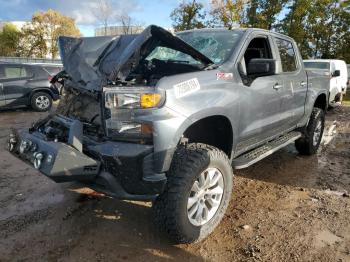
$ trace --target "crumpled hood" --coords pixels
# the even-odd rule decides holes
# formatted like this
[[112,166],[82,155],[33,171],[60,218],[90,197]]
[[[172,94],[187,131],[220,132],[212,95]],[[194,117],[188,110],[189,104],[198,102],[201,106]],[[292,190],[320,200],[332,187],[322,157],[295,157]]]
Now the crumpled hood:
[[100,37],[89,37],[75,38],[63,36],[59,37],[59,44],[61,56],[65,70],[72,80],[78,87],[91,91],[100,91],[107,82],[109,80],[113,81],[117,79],[123,80],[127,77],[134,67],[138,65],[141,60],[145,58],[158,46],[166,47],[180,51],[189,55],[203,64],[208,65],[213,63],[210,59],[179,38],[173,35],[164,29],[157,26],[151,25],[144,30],[141,34],[135,35],[108,36]]

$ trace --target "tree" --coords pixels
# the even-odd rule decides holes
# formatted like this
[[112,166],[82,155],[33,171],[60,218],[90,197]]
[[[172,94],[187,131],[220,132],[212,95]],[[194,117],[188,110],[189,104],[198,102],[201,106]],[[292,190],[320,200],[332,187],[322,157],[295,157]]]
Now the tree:
[[27,56],[39,56],[43,57],[49,52],[52,59],[56,58],[58,54],[58,44],[57,46],[58,37],[62,35],[69,36],[81,36],[79,29],[75,26],[75,22],[73,18],[63,15],[56,11],[50,9],[46,12],[38,12],[33,15],[31,22],[27,23],[23,28],[23,38],[22,45],[24,48],[24,53],[27,53]]
[[247,12],[247,17],[246,22],[249,27],[258,27],[258,19],[257,14],[259,6],[259,0],[251,0],[249,4],[249,6]]
[[243,26],[245,21],[246,1],[244,0],[212,0],[212,9],[211,14],[212,18],[211,25],[216,26],[223,26],[229,29],[236,27]]
[[23,57],[29,57],[42,58],[46,57],[46,56],[48,52],[48,47],[46,41],[45,32],[43,28],[41,27],[34,26],[29,22],[23,26],[23,27],[21,31],[22,33],[22,37],[19,43],[19,55]]
[[313,0],[294,0],[286,9],[287,13],[280,23],[276,28],[278,31],[294,38],[297,43],[302,56],[303,57],[310,57],[312,53],[312,49],[309,43],[311,36],[309,22],[308,20],[310,11],[313,7]]
[[[255,9],[256,14],[252,14],[255,15],[255,21],[256,22],[250,26],[255,27],[256,27],[265,29],[270,30],[274,28],[277,18],[277,17],[280,13],[284,7],[287,1],[288,0],[266,0],[254,1],[255,0],[251,1],[250,9]],[[254,19],[253,17],[248,17],[248,19]]]
[[121,25],[123,30],[123,34],[132,34],[139,33],[141,30],[142,32],[143,24],[143,23],[132,18],[132,17],[125,13],[121,14],[116,16],[116,21]]
[[318,0],[314,1],[308,0],[293,0],[287,8],[289,11],[281,22],[277,28],[277,30],[294,38],[298,45],[303,57],[306,58],[310,57],[319,58],[342,58],[348,61],[349,57],[348,53],[349,47],[349,33],[350,22],[349,5],[349,1],[340,2],[336,0]]
[[99,20],[102,25],[104,29],[104,35],[108,35],[107,30],[108,26],[111,21],[110,21],[113,17],[114,11],[113,13],[113,8],[111,2],[108,0],[99,0],[98,4],[98,8],[96,9],[94,13],[95,17]]
[[315,7],[310,15],[310,28],[313,38],[315,39],[313,43],[315,46],[314,57],[327,58],[338,58],[340,52],[349,45],[343,39],[349,39],[350,15],[349,13],[339,1],[335,0],[318,0],[316,4],[319,6],[317,9],[321,8],[325,11],[322,14],[318,12]]
[[0,33],[0,56],[16,56],[18,55],[18,51],[19,41],[21,36],[21,32],[18,30],[16,26],[10,23],[6,23]]
[[175,30],[175,31],[179,31],[188,30],[196,28],[201,28],[205,27],[205,23],[204,20],[206,16],[206,13],[204,12],[204,8],[203,4],[196,2],[196,0],[189,1],[191,2],[184,1],[176,8],[172,11],[170,16],[173,22],[173,26]]

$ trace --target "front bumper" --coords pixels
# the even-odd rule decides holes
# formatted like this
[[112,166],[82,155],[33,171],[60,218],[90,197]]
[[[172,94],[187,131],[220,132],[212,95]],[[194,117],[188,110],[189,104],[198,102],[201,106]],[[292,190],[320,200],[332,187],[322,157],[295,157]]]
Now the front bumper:
[[[43,174],[56,182],[69,182],[74,181],[83,183],[92,188],[98,191],[119,199],[146,200],[150,200],[154,198],[163,191],[166,183],[166,178],[165,174],[158,174],[154,173],[153,154],[153,146],[119,142],[105,142],[99,143],[88,140],[84,141],[83,153],[79,151],[70,145],[61,142],[47,141],[44,135],[36,131],[32,133],[24,132],[17,134],[14,133],[10,135],[8,147],[11,152],[17,157],[36,168]],[[37,159],[38,154],[41,154],[41,160]]]

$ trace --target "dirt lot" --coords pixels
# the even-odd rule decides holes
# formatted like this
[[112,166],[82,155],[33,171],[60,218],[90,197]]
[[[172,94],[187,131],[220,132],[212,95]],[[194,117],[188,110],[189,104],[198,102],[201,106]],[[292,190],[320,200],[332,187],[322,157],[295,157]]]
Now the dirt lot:
[[[226,215],[220,225],[208,239],[198,244],[173,246],[156,234],[152,224],[150,204],[136,202],[118,201],[94,194],[86,189],[79,189],[73,184],[56,184],[12,156],[4,150],[0,149],[0,261],[174,261],[350,261],[350,198],[346,192],[350,192],[350,107],[342,107],[328,113],[327,120],[327,128],[337,119],[336,136],[328,145],[323,145],[317,156],[303,157],[298,155],[293,146],[284,149],[251,167],[236,173],[233,197]],[[4,149],[5,139],[10,127],[21,128],[28,127],[32,121],[43,115],[26,110],[13,112],[0,112],[0,145]]]

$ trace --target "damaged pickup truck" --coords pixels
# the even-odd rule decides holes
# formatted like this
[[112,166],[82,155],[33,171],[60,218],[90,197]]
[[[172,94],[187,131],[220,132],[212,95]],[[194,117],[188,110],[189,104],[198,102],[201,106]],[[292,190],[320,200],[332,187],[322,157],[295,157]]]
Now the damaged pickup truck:
[[306,73],[296,43],[287,36],[259,29],[205,29],[180,32],[175,36],[158,26],[150,26],[138,35],[125,35],[114,37],[73,38],[61,37],[59,43],[65,71],[54,78],[64,78],[64,93],[55,113],[36,123],[27,131],[12,131],[8,141],[8,149],[16,156],[33,166],[46,176],[57,182],[78,181],[97,191],[118,199],[153,201],[154,212],[157,225],[176,243],[188,243],[201,240],[210,234],[222,219],[230,201],[233,183],[233,170],[248,167],[283,147],[294,142],[299,154],[313,155],[319,147],[323,132],[328,93],[320,78],[309,78]]

